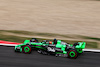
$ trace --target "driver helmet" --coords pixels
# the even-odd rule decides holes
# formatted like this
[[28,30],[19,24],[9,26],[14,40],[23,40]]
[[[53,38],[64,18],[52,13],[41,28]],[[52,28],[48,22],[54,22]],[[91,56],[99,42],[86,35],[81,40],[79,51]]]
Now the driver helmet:
[[56,39],[53,40],[56,41]]

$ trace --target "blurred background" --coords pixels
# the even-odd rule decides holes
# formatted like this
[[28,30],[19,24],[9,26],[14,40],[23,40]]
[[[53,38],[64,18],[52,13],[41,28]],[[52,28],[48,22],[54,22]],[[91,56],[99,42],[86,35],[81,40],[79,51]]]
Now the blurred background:
[[86,48],[93,48],[100,49],[100,31],[99,33],[100,27],[100,1],[98,0],[0,0],[0,40],[4,40],[8,41],[19,42],[19,43],[26,39],[35,38],[39,39],[40,41],[44,39],[49,39],[51,40],[55,38],[58,39],[60,39],[68,43],[74,44],[72,43],[79,41],[83,41],[87,42]]

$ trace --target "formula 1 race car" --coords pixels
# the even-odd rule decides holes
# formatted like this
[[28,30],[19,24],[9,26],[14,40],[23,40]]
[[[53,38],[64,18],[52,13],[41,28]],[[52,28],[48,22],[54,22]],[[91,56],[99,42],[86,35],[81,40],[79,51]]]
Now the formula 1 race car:
[[66,43],[60,40],[57,40],[55,39],[52,41],[43,40],[42,42],[37,42],[39,41],[35,38],[30,39],[32,40],[25,40],[24,43],[23,43],[19,45],[15,46],[15,52],[22,52],[26,54],[27,54],[31,53],[32,49],[32,48],[36,48],[38,52],[39,53],[49,55],[54,54],[52,55],[66,57],[73,58],[77,58],[79,54],[83,53],[83,50],[81,49],[84,49],[86,44],[85,42],[79,42],[72,44],[74,45]]

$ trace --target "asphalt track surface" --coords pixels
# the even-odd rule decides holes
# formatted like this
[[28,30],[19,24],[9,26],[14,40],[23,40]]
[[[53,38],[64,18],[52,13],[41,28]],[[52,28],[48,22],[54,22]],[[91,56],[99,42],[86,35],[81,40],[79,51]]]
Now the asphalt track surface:
[[35,51],[31,51],[33,52],[30,54],[18,53],[14,52],[14,47],[8,47],[0,46],[0,67],[100,67],[100,53],[85,52],[76,59],[71,59],[67,58],[59,57],[52,56],[39,54]]

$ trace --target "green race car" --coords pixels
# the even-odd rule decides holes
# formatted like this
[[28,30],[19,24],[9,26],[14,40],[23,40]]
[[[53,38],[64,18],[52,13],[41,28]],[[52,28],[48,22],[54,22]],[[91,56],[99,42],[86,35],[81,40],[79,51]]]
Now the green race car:
[[15,46],[15,52],[22,52],[27,54],[31,53],[31,52],[33,48],[37,49],[38,53],[45,54],[49,55],[52,54],[56,56],[60,56],[72,58],[77,58],[79,54],[83,53],[83,50],[81,49],[84,49],[86,44],[85,42],[79,42],[72,44],[74,45],[66,43],[60,40],[58,40],[54,39],[53,41],[49,41],[45,40],[41,42],[38,42],[38,40],[34,38],[30,39],[32,40],[25,40],[24,43],[23,43],[19,45]]

